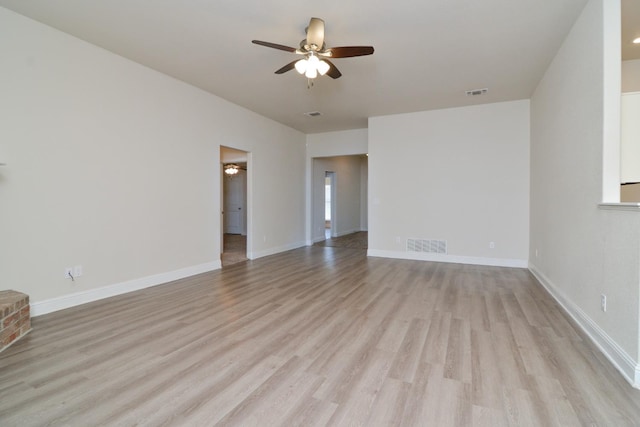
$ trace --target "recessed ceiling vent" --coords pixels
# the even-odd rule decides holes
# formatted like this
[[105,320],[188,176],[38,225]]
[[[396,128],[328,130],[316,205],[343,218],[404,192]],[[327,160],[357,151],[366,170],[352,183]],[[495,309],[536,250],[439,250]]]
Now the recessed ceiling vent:
[[303,113],[307,116],[312,117],[316,117],[321,116],[321,113],[318,111],[311,111],[313,112],[309,112]]
[[481,89],[467,90],[466,93],[467,96],[477,96],[485,94],[488,92],[488,88],[483,88]]

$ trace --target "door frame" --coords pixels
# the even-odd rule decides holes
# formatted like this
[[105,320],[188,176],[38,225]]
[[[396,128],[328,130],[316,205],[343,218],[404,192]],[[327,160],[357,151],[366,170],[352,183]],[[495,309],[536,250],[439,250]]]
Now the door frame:
[[[327,178],[329,178],[330,184],[330,190],[331,192],[330,197],[331,207],[330,205],[331,213],[331,220],[330,225],[331,237],[337,237],[337,192],[336,183],[337,181],[336,176],[336,172],[332,171],[325,171],[325,183]],[[326,184],[324,187],[326,193]]]
[[[247,173],[246,168],[241,168],[236,175],[228,176],[223,172],[223,207],[223,233],[237,234],[245,236],[247,232],[247,213],[246,209],[247,199]],[[231,231],[229,222],[231,218],[230,214],[239,214],[235,230]],[[234,198],[235,203],[230,203],[230,197],[233,193],[240,197],[237,199]],[[231,210],[229,205],[232,204],[238,207],[237,211]],[[237,191],[228,191],[230,187],[235,189],[241,183]]]
[[245,202],[246,222],[245,220],[246,240],[246,257],[249,259],[254,259],[253,254],[253,169],[253,153],[245,150],[241,148],[237,148],[229,145],[219,145],[220,155],[219,161],[220,179],[219,186],[220,196],[219,200],[220,206],[220,220],[218,229],[220,234],[220,256],[222,255],[224,244],[224,215],[223,211],[224,207],[224,163],[229,163],[234,161],[223,159],[223,150],[227,149],[244,153],[247,158],[240,161],[246,161],[246,189],[245,194],[246,198]]

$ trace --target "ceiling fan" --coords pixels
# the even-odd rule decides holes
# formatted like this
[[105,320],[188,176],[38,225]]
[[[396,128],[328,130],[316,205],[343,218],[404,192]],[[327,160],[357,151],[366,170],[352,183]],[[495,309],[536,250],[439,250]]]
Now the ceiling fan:
[[303,57],[292,62],[275,71],[276,74],[282,74],[295,68],[300,74],[304,74],[309,79],[313,79],[320,75],[327,75],[335,79],[339,78],[342,74],[328,58],[343,58],[370,55],[374,52],[373,46],[351,46],[327,48],[325,44],[324,35],[324,20],[317,18],[311,18],[309,25],[306,29],[306,38],[300,42],[299,48],[295,48],[274,43],[257,40],[252,40],[252,43],[263,46],[294,53]]

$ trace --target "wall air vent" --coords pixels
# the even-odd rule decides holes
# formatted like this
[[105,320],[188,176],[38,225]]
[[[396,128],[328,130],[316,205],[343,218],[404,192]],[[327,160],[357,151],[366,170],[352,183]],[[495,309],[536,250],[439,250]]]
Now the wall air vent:
[[408,238],[407,243],[406,250],[410,252],[430,253],[447,254],[447,241],[443,240],[425,239],[418,239]]
[[318,111],[311,111],[313,112],[309,112],[303,113],[307,116],[312,117],[316,117],[321,116],[321,113]]
[[466,93],[467,96],[477,96],[485,94],[488,92],[488,88],[483,88],[481,89],[467,90]]

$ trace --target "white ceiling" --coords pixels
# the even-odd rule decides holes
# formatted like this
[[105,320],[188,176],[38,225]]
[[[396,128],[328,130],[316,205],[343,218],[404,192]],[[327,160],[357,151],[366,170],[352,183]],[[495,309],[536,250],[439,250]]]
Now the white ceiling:
[[[325,0],[321,1],[239,0],[0,0],[0,5],[193,85],[306,133],[313,133],[367,127],[367,117],[528,98],[587,0],[395,0]],[[333,60],[344,75],[335,81],[327,76],[316,79],[314,87],[308,90],[306,79],[293,71],[277,76],[273,71],[296,59],[293,54],[252,44],[251,40],[256,39],[297,47],[312,16],[326,21],[325,38],[328,47],[356,45],[373,45],[376,52],[371,56]],[[487,95],[472,97],[465,96],[466,89],[489,88]],[[636,9],[636,16],[640,17],[639,0],[622,0]],[[320,110],[321,117],[310,118],[302,113]],[[627,24],[638,26],[639,19]]]

